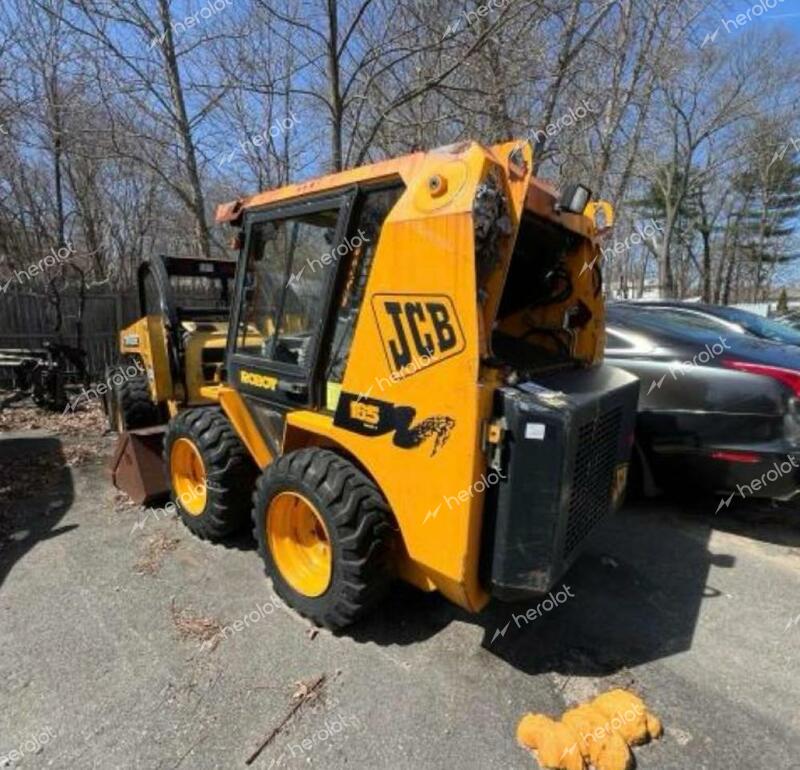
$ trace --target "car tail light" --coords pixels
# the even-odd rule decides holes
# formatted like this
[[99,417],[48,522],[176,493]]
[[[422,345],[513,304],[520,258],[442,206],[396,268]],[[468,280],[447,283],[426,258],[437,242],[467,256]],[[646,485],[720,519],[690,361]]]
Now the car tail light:
[[728,359],[722,361],[723,365],[730,368],[754,374],[766,376],[779,381],[790,387],[796,396],[800,397],[800,371],[793,370],[774,366],[751,363]]
[[759,462],[762,457],[758,454],[750,452],[734,451],[715,451],[710,455],[714,459],[723,460],[729,462],[750,463],[750,464]]

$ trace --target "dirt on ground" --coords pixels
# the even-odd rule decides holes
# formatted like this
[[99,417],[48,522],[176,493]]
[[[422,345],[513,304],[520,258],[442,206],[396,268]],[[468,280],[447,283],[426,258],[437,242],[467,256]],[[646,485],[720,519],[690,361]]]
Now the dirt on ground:
[[[20,767],[143,768],[292,768],[424,770],[537,770],[536,758],[517,744],[514,730],[528,711],[558,717],[567,709],[619,686],[636,692],[664,724],[664,737],[635,750],[639,770],[727,770],[751,767],[797,768],[800,739],[800,512],[791,506],[751,505],[716,515],[716,501],[636,503],[598,528],[583,555],[563,578],[570,599],[546,612],[536,600],[509,604],[493,601],[480,614],[467,614],[441,597],[398,585],[368,619],[340,634],[313,628],[277,598],[248,534],[216,544],[194,538],[179,520],[139,508],[113,489],[102,462],[115,438],[77,425],[78,414],[58,434],[34,429],[0,434],[0,469],[15,469],[9,484],[19,491],[0,502],[0,636],[0,761],[12,751],[25,753]],[[66,460],[71,446],[93,446],[92,457],[71,467]],[[17,416],[41,427],[50,415]]]
[[[74,409],[62,412],[46,410],[37,406],[28,399],[11,404],[0,410],[0,433],[31,430],[47,430],[67,438],[74,435],[87,436],[102,436],[108,432],[108,420],[98,399],[79,403]],[[3,392],[0,390],[0,403],[3,399]]]

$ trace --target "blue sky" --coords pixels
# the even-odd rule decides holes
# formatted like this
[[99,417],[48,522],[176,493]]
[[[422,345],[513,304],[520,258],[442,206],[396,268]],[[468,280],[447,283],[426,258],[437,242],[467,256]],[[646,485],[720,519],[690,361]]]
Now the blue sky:
[[[762,12],[757,16],[751,12],[751,20],[740,28],[731,30],[730,34],[734,35],[753,23],[780,25],[793,31],[800,38],[800,0],[778,0],[775,8]],[[762,0],[731,0],[729,4],[730,11],[723,14],[728,21],[732,20],[740,13],[745,13],[756,6],[761,4]]]
[[[748,29],[752,29],[755,25],[769,24],[773,28],[780,28],[791,32],[794,37],[800,40],[800,0],[778,0],[775,8],[762,12],[757,16],[751,12],[751,19],[740,27],[731,27],[730,22],[734,20],[737,14],[744,13],[760,4],[761,0],[730,0],[729,9],[725,14],[719,14],[729,22],[727,31],[720,21],[718,34],[734,36],[742,34]],[[779,267],[776,273],[776,283],[779,285],[788,283],[795,284],[800,280],[800,264],[796,263],[789,264]],[[713,14],[709,22],[713,24]],[[762,0],[766,4],[769,0]]]

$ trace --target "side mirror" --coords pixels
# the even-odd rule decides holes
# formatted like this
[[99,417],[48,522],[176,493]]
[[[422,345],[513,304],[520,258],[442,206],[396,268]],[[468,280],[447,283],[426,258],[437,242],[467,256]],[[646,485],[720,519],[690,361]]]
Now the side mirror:
[[565,211],[582,215],[590,200],[592,193],[589,188],[580,184],[569,186],[563,193],[556,206],[556,211]]

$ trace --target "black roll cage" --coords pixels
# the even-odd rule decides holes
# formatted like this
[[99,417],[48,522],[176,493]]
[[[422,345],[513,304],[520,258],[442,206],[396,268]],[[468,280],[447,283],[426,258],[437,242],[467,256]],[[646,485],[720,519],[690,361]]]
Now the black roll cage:
[[163,317],[168,340],[168,355],[173,382],[183,382],[181,361],[183,354],[183,342],[180,330],[181,321],[202,320],[219,315],[225,311],[218,308],[189,307],[185,308],[177,305],[170,277],[195,277],[222,281],[222,299],[230,313],[230,297],[229,284],[235,278],[236,262],[228,260],[212,260],[199,258],[156,255],[141,263],[137,271],[137,283],[140,317],[148,316],[154,309],[148,308],[146,286],[147,277],[152,277],[155,284],[158,306],[157,312]]

